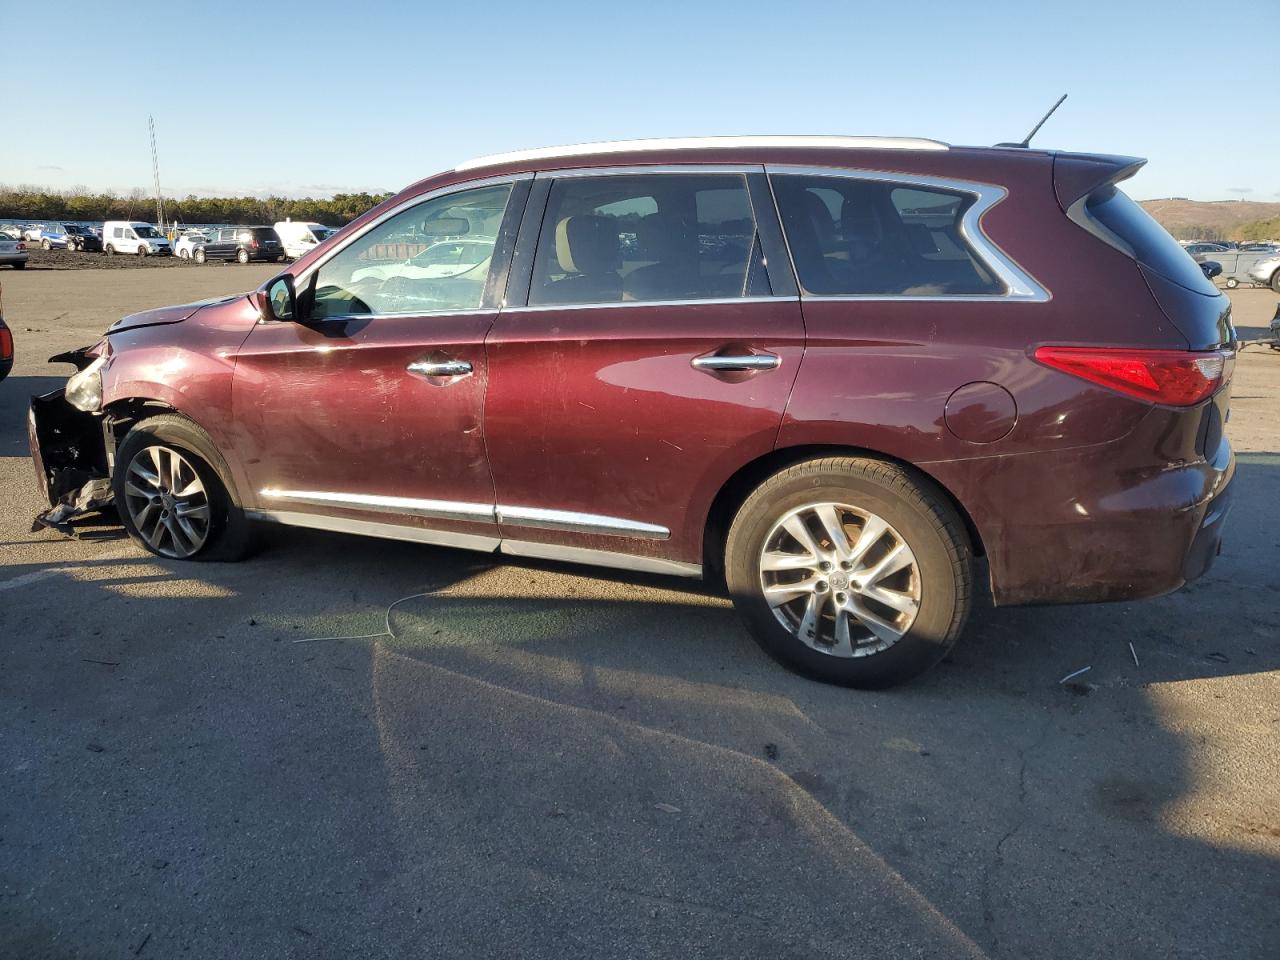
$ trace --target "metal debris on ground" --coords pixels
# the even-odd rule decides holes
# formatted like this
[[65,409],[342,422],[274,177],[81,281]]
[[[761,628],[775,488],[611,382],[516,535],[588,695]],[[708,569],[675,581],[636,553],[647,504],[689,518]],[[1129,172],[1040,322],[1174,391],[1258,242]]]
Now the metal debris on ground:
[[1128,645],[1134,662],[1136,667],[1140,667],[1139,660],[1132,642],[1130,641]]
[[1091,670],[1091,666],[1087,666],[1065,676],[1058,681],[1059,685],[1064,684],[1072,679],[1081,675]]

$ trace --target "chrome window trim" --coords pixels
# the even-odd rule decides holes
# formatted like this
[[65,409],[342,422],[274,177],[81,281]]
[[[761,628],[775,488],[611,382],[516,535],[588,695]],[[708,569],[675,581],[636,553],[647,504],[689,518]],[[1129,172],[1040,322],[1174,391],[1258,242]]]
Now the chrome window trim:
[[[910,295],[878,294],[801,295],[802,301],[949,302],[1048,302],[1053,296],[981,229],[981,220],[987,212],[1007,197],[1007,188],[994,184],[904,173],[845,167],[818,167],[782,164],[765,164],[768,177],[786,176],[839,177],[969,194],[975,198],[961,219],[960,232],[973,251],[1007,288],[1003,294]],[[787,232],[783,221],[784,239]]]
[[590,533],[643,539],[666,540],[670,535],[669,529],[663,526],[620,518],[572,511],[564,511],[532,507],[498,505],[495,512],[498,524],[582,533]]
[[[329,316],[308,320],[309,323],[324,323],[336,321],[351,321],[377,319],[392,319],[406,317],[462,316],[498,313],[499,307],[486,307],[421,311],[398,311],[393,313],[361,314],[349,314]],[[263,322],[293,322],[291,321],[259,321]]]
[[746,175],[764,172],[763,164],[744,164],[688,163],[684,164],[651,164],[587,167],[541,170],[536,173],[536,179],[556,179],[589,177],[659,175]]
[[739,136],[659,138],[610,141],[535,148],[476,157],[458,164],[454,169],[458,171],[491,165],[539,160],[553,160],[576,156],[650,150],[758,148],[817,148],[945,151],[951,149],[948,143],[925,138],[858,136],[802,135],[747,136]]
[[[417,205],[454,193],[506,183],[511,183],[534,178],[534,172],[523,172],[489,177],[456,183],[408,198],[386,211],[344,240],[294,277],[295,287],[301,290],[310,279],[312,275],[338,254],[391,218]],[[384,314],[363,314],[362,317],[379,316]]]
[[549,305],[532,305],[505,307],[502,310],[503,314],[509,314],[590,309],[601,309],[647,307],[679,307],[705,305],[734,305],[738,304],[796,302],[799,298],[795,296],[756,296],[750,297],[639,301],[605,301],[599,302]]

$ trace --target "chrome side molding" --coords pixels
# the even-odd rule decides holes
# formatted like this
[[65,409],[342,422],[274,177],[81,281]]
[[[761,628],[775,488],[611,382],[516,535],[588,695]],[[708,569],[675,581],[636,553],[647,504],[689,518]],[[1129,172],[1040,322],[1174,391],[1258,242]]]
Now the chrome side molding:
[[637,539],[666,540],[670,535],[669,529],[663,526],[617,517],[534,507],[425,499],[341,492],[290,490],[266,487],[259,492],[264,501],[340,508],[439,519],[475,521],[579,533],[608,535]]
[[521,557],[544,559],[693,578],[702,577],[702,565],[608,551],[571,547],[535,542],[503,539],[499,548],[500,553]]

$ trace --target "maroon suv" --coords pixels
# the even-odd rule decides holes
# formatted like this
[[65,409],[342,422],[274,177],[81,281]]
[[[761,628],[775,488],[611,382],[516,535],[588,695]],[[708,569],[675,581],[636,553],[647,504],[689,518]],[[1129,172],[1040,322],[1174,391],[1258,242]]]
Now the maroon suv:
[[52,504],[109,475],[122,521],[139,544],[166,558],[228,558],[243,552],[252,520],[653,572],[723,577],[750,631],[776,658],[819,678],[868,687],[912,677],[944,655],[966,623],[980,556],[997,605],[1133,599],[1167,593],[1203,573],[1218,550],[1234,459],[1223,432],[1235,341],[1227,302],[1172,239],[1116,187],[1141,160],[1016,148],[953,148],[934,141],[825,137],[628,141],[477,159],[414,185],[366,214],[251,295],[140,313],[116,322],[102,342],[73,356],[82,368],[62,391],[34,401],[31,428],[36,471]]

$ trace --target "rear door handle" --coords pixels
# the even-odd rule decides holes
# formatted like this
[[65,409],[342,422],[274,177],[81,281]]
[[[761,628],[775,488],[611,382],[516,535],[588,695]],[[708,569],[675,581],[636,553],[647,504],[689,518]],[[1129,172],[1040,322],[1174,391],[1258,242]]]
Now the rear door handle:
[[471,362],[456,360],[435,361],[425,360],[418,360],[407,365],[406,369],[410,372],[415,373],[428,377],[438,377],[442,378],[468,376],[474,371]]
[[691,362],[694,368],[709,372],[738,372],[759,371],[776,369],[781,363],[779,356],[766,354],[730,355],[715,355],[696,357]]

